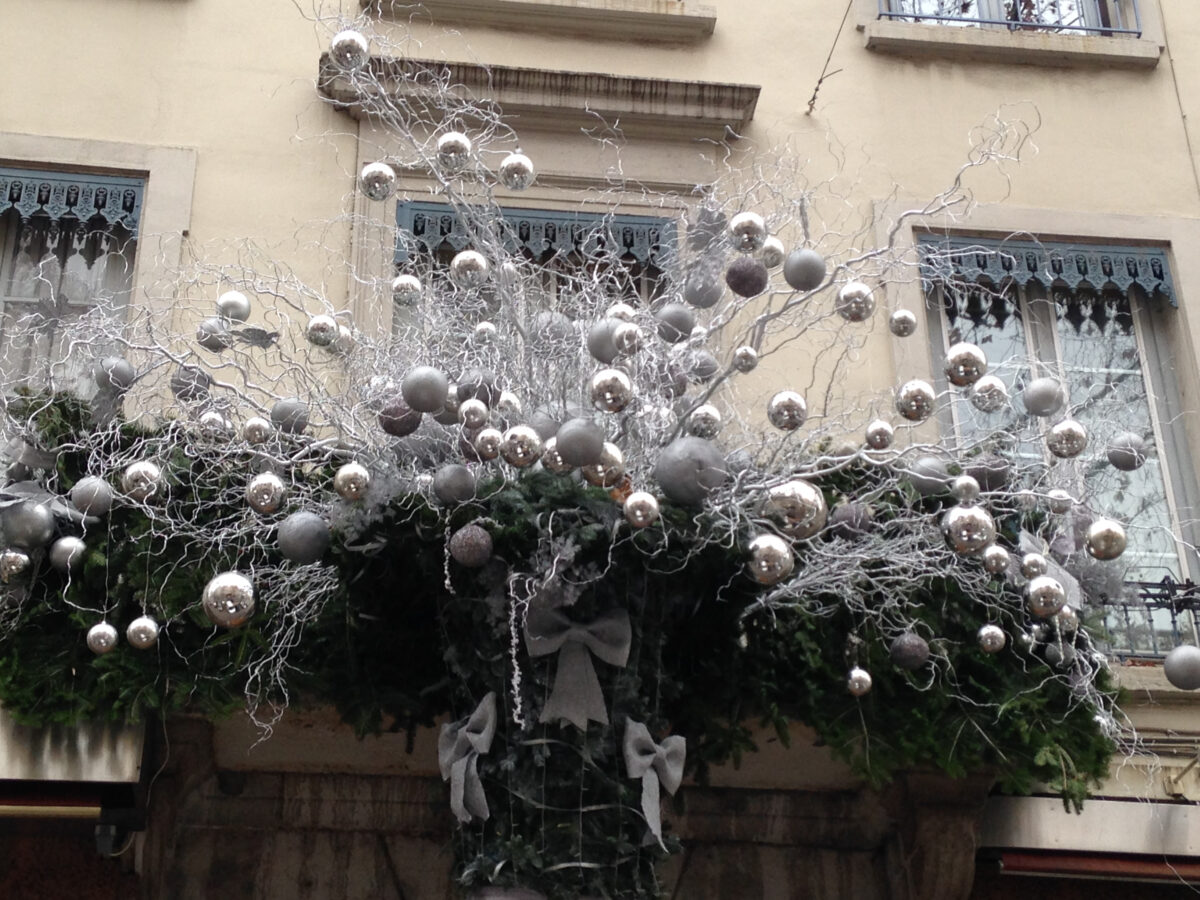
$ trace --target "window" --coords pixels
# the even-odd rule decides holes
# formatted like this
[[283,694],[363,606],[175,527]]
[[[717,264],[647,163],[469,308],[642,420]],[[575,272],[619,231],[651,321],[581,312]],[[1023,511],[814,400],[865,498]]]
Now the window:
[[894,20],[960,26],[980,26],[1068,34],[1088,33],[1141,35],[1141,25],[1136,5],[1118,0],[880,0],[880,16]]
[[[931,307],[930,332],[937,351],[961,340],[978,345],[989,358],[989,371],[1004,380],[1015,403],[994,413],[980,412],[959,393],[951,407],[952,427],[966,452],[975,447],[1007,457],[1041,490],[1064,486],[1084,506],[1138,525],[1122,558],[1125,578],[1088,592],[1104,598],[1107,623],[1114,649],[1135,653],[1162,653],[1176,645],[1180,628],[1191,638],[1193,623],[1170,603],[1143,602],[1163,592],[1150,587],[1184,583],[1195,573],[1180,537],[1195,515],[1185,477],[1187,456],[1176,428],[1178,406],[1169,354],[1157,337],[1156,321],[1170,314],[1175,299],[1168,259],[1160,248],[1054,244],[1034,241],[922,238],[926,292]],[[1089,450],[1076,460],[1055,460],[1047,456],[1040,433],[1018,424],[1025,419],[1018,395],[1029,379],[1050,375],[1067,386],[1067,414],[1082,423],[1089,433]],[[1141,468],[1123,472],[1108,464],[1104,450],[1122,432],[1133,432],[1143,439],[1149,455]],[[1056,533],[1061,535],[1060,549],[1087,563],[1067,522]],[[1043,429],[1055,421],[1038,420]]]
[[0,368],[7,383],[88,393],[93,389],[88,367],[60,363],[69,355],[61,344],[63,324],[99,307],[111,315],[123,315],[132,289],[137,232],[143,197],[143,182],[139,178],[87,175],[0,167]]

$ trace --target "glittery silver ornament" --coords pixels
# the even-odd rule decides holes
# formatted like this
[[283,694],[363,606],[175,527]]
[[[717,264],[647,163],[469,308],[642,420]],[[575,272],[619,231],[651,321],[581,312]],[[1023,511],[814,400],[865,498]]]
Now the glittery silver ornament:
[[45,505],[31,501],[19,501],[4,508],[0,514],[4,535],[10,544],[23,549],[35,549],[44,546],[54,534],[54,516],[50,509]]
[[1011,557],[1008,551],[999,545],[993,544],[983,550],[981,556],[984,568],[989,574],[1000,575],[1006,572],[1010,564]]
[[195,366],[187,365],[181,365],[172,375],[169,380],[169,387],[175,397],[184,402],[191,402],[201,400],[207,397],[212,383],[212,377],[205,371]]
[[1066,491],[1060,488],[1055,488],[1047,492],[1047,501],[1050,511],[1056,514],[1063,515],[1071,511],[1075,502],[1073,497]]
[[1046,444],[1049,450],[1057,457],[1067,459],[1076,457],[1086,449],[1088,442],[1087,432],[1080,423],[1072,419],[1067,419],[1058,423],[1051,428],[1046,437]]
[[610,442],[604,442],[599,461],[593,465],[580,466],[580,471],[586,481],[595,486],[610,488],[616,486],[622,479],[625,473],[624,455],[616,445]]
[[420,425],[423,413],[412,409],[400,396],[395,396],[385,403],[377,415],[377,419],[382,430],[386,433],[395,437],[405,437],[415,432]]
[[972,385],[987,373],[988,363],[986,356],[978,346],[965,342],[960,342],[951,346],[947,351],[944,369],[947,378],[954,386],[963,387]]
[[431,366],[417,366],[407,372],[402,380],[401,391],[405,403],[413,410],[425,413],[432,413],[441,410],[445,402],[449,386],[449,380],[443,372]]
[[486,282],[490,270],[490,266],[486,258],[479,252],[472,250],[465,250],[456,254],[451,261],[450,268],[450,277],[455,285],[464,289],[478,288]]
[[454,175],[464,170],[470,162],[470,156],[472,149],[472,142],[465,134],[455,131],[451,131],[439,136],[436,147],[436,155],[439,168],[446,174]]
[[566,474],[572,471],[575,467],[565,461],[559,452],[557,445],[557,437],[550,437],[544,441],[541,462],[544,468],[554,474]]
[[1026,604],[1031,614],[1041,618],[1048,618],[1058,612],[1066,602],[1066,593],[1060,582],[1048,575],[1040,575],[1030,580],[1025,590]]
[[745,253],[751,253],[756,252],[762,248],[768,234],[766,225],[762,216],[754,212],[743,212],[735,215],[729,222],[729,232],[736,249]]
[[151,616],[143,615],[132,620],[126,628],[126,638],[128,643],[136,649],[145,650],[155,645],[158,639],[160,629],[158,624]]
[[988,623],[982,626],[977,633],[977,641],[980,647],[985,653],[992,654],[999,652],[1005,647],[1007,640],[1005,633],[998,625]]
[[448,546],[451,557],[460,564],[469,568],[478,568],[486,564],[491,557],[493,549],[493,539],[488,531],[476,524],[469,524],[460,528],[451,535]]
[[496,325],[489,321],[482,321],[475,326],[472,336],[475,342],[481,344],[487,344],[491,343],[496,339],[498,332]]
[[679,343],[687,339],[695,325],[695,316],[688,307],[678,303],[666,303],[654,314],[657,322],[657,331],[660,338],[669,343]]
[[626,408],[634,396],[632,381],[626,373],[618,369],[602,369],[591,377],[589,388],[589,394],[594,407],[604,412],[618,412]]
[[509,391],[502,391],[496,403],[496,411],[501,418],[509,420],[522,416],[522,405],[518,397],[513,393]]
[[392,298],[395,303],[404,306],[412,306],[417,304],[421,298],[423,289],[422,283],[417,276],[407,273],[402,273],[394,278],[391,283]]
[[246,420],[242,427],[242,438],[251,444],[260,444],[269,440],[274,433],[274,427],[267,419],[257,416],[252,416]]
[[652,494],[644,491],[636,491],[628,495],[624,503],[623,509],[626,520],[635,528],[643,528],[652,525],[660,517],[660,509],[658,501]]
[[769,269],[774,269],[783,264],[786,256],[786,248],[780,239],[772,235],[766,238],[760,252],[760,258],[763,264]]
[[1125,531],[1120,523],[1111,519],[1101,518],[1093,522],[1088,529],[1085,542],[1086,551],[1095,559],[1105,561],[1116,559],[1125,551],[1127,541]]
[[786,541],[776,535],[765,534],[755,537],[749,546],[749,560],[747,566],[751,577],[757,582],[764,585],[774,585],[789,576],[794,568],[794,558],[791,548]]
[[835,304],[835,310],[844,320],[854,323],[861,323],[871,316],[875,309],[876,303],[870,287],[865,283],[858,281],[851,281],[842,286],[839,290]]
[[363,68],[369,59],[369,44],[367,38],[359,32],[354,30],[343,30],[334,35],[330,44],[330,58],[339,69],[346,72],[354,72]]
[[785,390],[777,393],[769,400],[767,410],[769,422],[775,427],[785,431],[792,431],[802,426],[807,418],[807,403],[801,395],[793,391]]
[[1043,417],[1054,415],[1063,408],[1066,402],[1066,393],[1061,383],[1056,379],[1049,377],[1043,377],[1031,381],[1024,389],[1022,393],[1022,400],[1027,411],[1033,415]]
[[233,423],[218,410],[208,410],[199,417],[198,424],[202,432],[209,437],[223,437],[229,435],[233,429]]
[[743,373],[747,373],[754,370],[758,364],[758,353],[753,347],[745,345],[735,349],[733,356],[733,366],[736,371]]
[[465,427],[473,429],[484,427],[488,419],[489,413],[487,405],[479,399],[468,399],[460,403],[458,409],[458,418]]
[[122,490],[127,496],[136,501],[145,501],[158,496],[163,490],[163,478],[161,470],[156,464],[148,461],[140,461],[131,464],[125,468],[122,474]]
[[303,432],[309,423],[309,413],[308,406],[298,398],[285,398],[276,401],[272,406],[270,413],[272,423],[279,431],[291,434],[297,434]]
[[245,494],[247,503],[252,509],[261,514],[268,515],[278,512],[282,507],[287,495],[286,485],[278,475],[268,472],[255,475],[248,483]]
[[865,670],[856,666],[849,671],[847,678],[846,684],[848,692],[856,697],[861,697],[869,693],[872,687],[872,679],[869,673]]
[[524,190],[531,186],[535,179],[535,169],[530,158],[522,153],[516,152],[508,155],[502,160],[498,168],[498,174],[501,184],[509,190],[518,191]]
[[366,197],[373,201],[382,201],[387,199],[394,193],[396,185],[396,175],[391,166],[382,162],[374,162],[365,165],[361,171],[359,181],[360,187]]
[[481,460],[490,461],[498,458],[503,440],[503,434],[498,429],[488,427],[480,430],[474,437],[473,446],[475,452]]
[[447,464],[438,468],[433,477],[432,489],[435,496],[442,504],[453,505],[469,501],[475,497],[476,489],[476,479],[472,473],[467,467],[456,464]]
[[518,425],[508,429],[504,434],[500,447],[501,457],[509,464],[519,468],[531,466],[540,459],[543,449],[543,444],[539,434],[535,429],[527,425]]
[[333,317],[325,314],[321,314],[310,317],[305,329],[305,335],[308,342],[318,347],[330,347],[338,338],[338,323]]
[[1009,398],[1007,387],[1001,379],[994,375],[983,375],[974,383],[969,394],[969,401],[978,410],[985,413],[990,413],[998,411],[1008,404]]
[[828,516],[827,506],[822,492],[812,484],[801,479],[794,479],[768,489],[762,508],[762,514],[773,521],[777,527],[791,538],[797,540],[812,537],[825,526]]
[[48,556],[51,566],[59,572],[68,573],[78,572],[82,567],[86,559],[87,547],[83,540],[75,536],[64,536],[55,541],[51,546]]
[[281,554],[290,561],[302,565],[316,562],[324,556],[331,543],[332,537],[328,523],[315,513],[304,511],[297,511],[288,516],[279,526],[277,536],[277,544]]
[[951,509],[943,516],[941,527],[947,543],[958,555],[970,556],[978,554],[995,540],[996,533],[994,519],[983,509],[976,506],[958,506]]
[[917,422],[921,422],[928,418],[934,410],[936,402],[936,395],[932,387],[926,382],[919,380],[912,380],[904,384],[897,390],[895,401],[897,411],[907,420]]
[[111,651],[116,647],[118,640],[118,633],[115,627],[107,622],[101,622],[92,626],[87,633],[86,642],[89,649],[96,655],[103,655]]
[[1170,651],[1164,659],[1163,668],[1165,676],[1170,684],[1181,690],[1195,690],[1200,687],[1200,649],[1192,645],[1183,644]]
[[913,335],[917,329],[917,316],[910,310],[901,308],[892,312],[889,318],[889,329],[893,335],[903,338]]
[[826,277],[827,271],[826,262],[820,254],[809,248],[801,248],[789,253],[784,263],[783,271],[784,279],[794,290],[807,292],[819,287]]
[[754,297],[765,291],[769,283],[769,274],[765,265],[755,258],[743,256],[736,259],[728,266],[725,276],[726,285],[736,294],[744,298]]
[[586,418],[574,418],[564,423],[559,429],[556,435],[556,448],[563,461],[573,467],[593,464],[599,461],[604,446],[604,432],[595,422]]
[[229,571],[214,576],[206,585],[202,594],[202,608],[208,620],[218,627],[230,628],[242,625],[253,615],[255,608],[255,598],[253,586],[250,580],[238,572]]
[[[666,497],[679,505],[699,506],[711,491],[724,483],[728,473],[728,466],[723,456],[711,442],[694,436],[684,436],[673,441],[660,451],[653,475]],[[561,449],[562,434],[560,430],[559,440]]]
[[877,419],[869,423],[865,430],[865,442],[868,447],[874,450],[885,450],[893,444],[895,435],[894,428],[888,421]]
[[1060,636],[1065,636],[1071,635],[1078,631],[1080,623],[1078,614],[1070,605],[1064,605],[1053,618],[1054,624]]
[[86,515],[102,517],[106,515],[112,507],[113,493],[111,486],[104,479],[94,476],[86,476],[77,482],[72,488],[69,495],[72,505],[78,510]]
[[365,497],[371,481],[370,473],[365,466],[351,461],[339,467],[334,476],[333,481],[334,489],[342,499],[349,501],[358,501]]
[[128,361],[120,357],[112,356],[103,358],[93,369],[93,378],[99,387],[119,393],[129,389],[136,379],[136,371]]
[[1023,577],[1030,579],[1047,574],[1049,567],[1048,561],[1043,554],[1031,552],[1023,555],[1020,564],[1020,570]]
[[643,332],[639,326],[630,322],[623,322],[613,330],[613,342],[619,354],[628,356],[633,354],[642,348],[644,341]]
[[219,316],[213,316],[202,320],[197,328],[196,337],[197,343],[202,347],[213,352],[220,352],[232,346],[234,341],[233,335],[229,329],[228,320]]
[[914,671],[921,668],[927,661],[930,655],[930,649],[926,640],[913,632],[905,632],[893,639],[889,648],[889,655],[892,662],[898,668],[910,671]]
[[711,439],[720,432],[722,424],[722,418],[719,410],[711,404],[703,404],[694,409],[688,416],[686,426],[688,433],[701,438]]
[[21,576],[29,569],[31,562],[29,555],[23,551],[9,548],[0,552],[0,582],[7,584],[13,582]]
[[1142,437],[1132,432],[1124,432],[1114,437],[1109,444],[1106,455],[1109,462],[1114,468],[1123,471],[1133,471],[1141,467],[1146,460],[1145,443]]

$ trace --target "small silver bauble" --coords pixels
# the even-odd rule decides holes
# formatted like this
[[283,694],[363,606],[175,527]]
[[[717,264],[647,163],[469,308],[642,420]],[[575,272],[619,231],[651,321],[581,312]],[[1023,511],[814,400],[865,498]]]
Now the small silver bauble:
[[503,440],[503,435],[497,428],[483,428],[475,436],[473,442],[473,448],[481,460],[490,461],[498,458]]
[[1005,633],[1000,627],[994,624],[985,624],[977,631],[977,640],[980,647],[985,653],[992,654],[997,653],[1005,647],[1007,640]]
[[1088,528],[1085,544],[1087,552],[1095,559],[1105,561],[1116,559],[1125,551],[1127,541],[1125,531],[1120,523],[1111,519],[1101,518],[1093,522]]
[[1066,491],[1060,488],[1055,488],[1047,492],[1047,500],[1049,508],[1055,514],[1063,515],[1071,511],[1075,502],[1073,497]]
[[1024,488],[1017,491],[1013,496],[1013,500],[1015,505],[1019,510],[1028,512],[1034,510],[1038,504],[1038,496],[1030,489]]
[[93,378],[98,386],[119,393],[129,389],[136,379],[136,371],[128,361],[120,357],[113,356],[104,358],[93,368]]
[[828,515],[828,509],[822,492],[812,484],[801,479],[794,479],[769,489],[761,513],[772,520],[785,534],[794,539],[805,539],[813,536],[825,526]]
[[1076,457],[1087,447],[1088,439],[1086,431],[1080,423],[1072,419],[1067,419],[1058,423],[1051,428],[1046,437],[1046,444],[1049,450],[1057,457],[1067,459]]
[[1200,648],[1187,644],[1176,647],[1165,656],[1163,667],[1165,676],[1171,685],[1181,690],[1195,690],[1200,687]]
[[631,322],[623,322],[613,329],[613,343],[620,354],[629,355],[636,353],[642,347],[644,339],[641,327]]
[[791,251],[784,262],[783,275],[789,286],[798,291],[810,291],[820,286],[826,277],[827,267],[824,258],[817,252],[808,247]]
[[565,474],[573,471],[574,467],[563,460],[557,448],[557,437],[552,437],[544,442],[541,461],[544,468],[555,474]]
[[452,558],[460,564],[469,568],[479,568],[487,563],[491,557],[493,549],[493,538],[487,530],[476,524],[467,524],[453,533],[448,541],[448,550]]
[[733,358],[733,366],[738,372],[747,373],[755,369],[758,364],[758,352],[752,347],[747,345],[739,347],[734,351]]
[[335,342],[338,336],[338,323],[333,317],[325,314],[321,314],[310,317],[305,330],[305,336],[309,343],[319,347],[329,347]]
[[855,665],[848,674],[846,683],[848,692],[857,697],[861,697],[869,693],[872,687],[872,679],[869,673],[865,670]]
[[889,316],[889,328],[892,334],[898,337],[909,337],[917,331],[917,317],[913,312],[907,309],[897,309]]
[[127,496],[136,501],[145,501],[159,494],[163,486],[162,472],[156,464],[148,461],[140,461],[128,465],[122,474],[122,490]]
[[352,30],[344,30],[335,34],[330,44],[330,57],[337,67],[346,72],[353,72],[362,68],[367,62],[369,58],[369,44],[367,38],[359,32]]
[[618,412],[624,409],[632,399],[633,395],[632,381],[626,373],[617,369],[604,369],[594,374],[590,382],[589,392],[593,405],[598,409],[605,412]]
[[902,416],[910,421],[921,422],[928,418],[934,410],[936,402],[936,395],[932,387],[926,382],[919,380],[912,380],[901,386],[896,393],[896,409]]
[[618,302],[611,305],[606,309],[604,314],[606,318],[614,319],[626,322],[633,322],[636,317],[636,310],[626,302]]
[[232,432],[233,428],[232,422],[217,410],[208,410],[199,417],[198,423],[201,430],[210,437],[225,436]]
[[355,347],[356,341],[355,331],[350,327],[339,322],[338,325],[338,334],[332,347],[330,348],[332,352],[344,355],[349,353]]
[[473,339],[478,343],[483,344],[490,343],[496,338],[498,331],[496,325],[489,321],[481,321],[475,327],[473,333]]
[[309,423],[309,413],[308,406],[298,398],[282,398],[273,404],[270,413],[271,422],[279,431],[291,434],[298,434],[304,431]]
[[996,412],[1009,403],[1008,389],[1000,378],[994,375],[983,375],[973,385],[969,395],[969,399],[972,405],[981,412],[988,413]]
[[949,381],[955,386],[964,387],[974,384],[987,373],[988,363],[986,356],[978,346],[964,341],[951,346],[947,352],[944,370]]
[[981,552],[995,540],[996,532],[994,522],[990,514],[978,506],[958,506],[951,509],[944,515],[941,525],[947,544],[959,555],[975,555]]
[[955,477],[951,483],[951,493],[960,503],[969,504],[977,500],[980,494],[980,484],[973,476],[963,474]]
[[786,250],[784,245],[780,239],[772,235],[766,238],[761,249],[760,258],[764,265],[769,269],[773,269],[782,265],[786,257]]
[[540,459],[543,449],[543,444],[540,436],[534,427],[526,425],[518,425],[508,429],[504,434],[500,448],[500,453],[505,462],[519,468],[531,466]]
[[768,234],[765,222],[762,216],[754,212],[742,212],[734,216],[729,223],[729,231],[735,246],[739,251],[749,253],[757,252],[763,247]]
[[889,655],[893,664],[899,668],[909,671],[914,671],[921,668],[928,660],[930,653],[928,642],[918,634],[911,632],[904,632],[896,637],[889,646]]
[[221,294],[216,301],[216,310],[218,315],[230,321],[243,322],[247,321],[251,313],[251,303],[245,294],[239,291],[231,290]]
[[509,391],[501,391],[495,406],[496,411],[502,418],[510,420],[522,416],[522,405],[518,397],[513,393]]
[[269,440],[274,432],[274,426],[266,418],[254,416],[247,419],[242,428],[242,437],[250,444],[260,444]]
[[339,496],[348,501],[357,501],[364,498],[370,485],[371,479],[370,473],[366,467],[356,462],[350,462],[339,467],[333,478],[333,486]]
[[265,472],[254,476],[248,484],[246,491],[246,500],[248,505],[258,513],[268,515],[278,512],[282,507],[287,495],[286,485],[278,475],[269,472]]
[[1010,563],[1010,554],[1006,549],[998,545],[994,544],[984,549],[981,556],[984,567],[987,572],[994,575],[999,575],[1006,572]]
[[535,178],[535,170],[532,162],[529,157],[519,152],[515,152],[508,155],[502,160],[498,168],[499,180],[507,190],[519,191],[524,190],[531,186]]
[[213,352],[220,352],[232,346],[234,339],[229,329],[228,320],[219,316],[214,316],[202,320],[197,329],[196,336],[197,343],[202,347]]
[[21,550],[9,548],[0,552],[0,582],[7,584],[17,579],[27,571],[31,563],[30,555]]
[[12,545],[26,550],[41,548],[53,537],[55,525],[53,512],[46,505],[29,500],[23,500],[5,507],[0,515],[4,536]]
[[865,442],[868,447],[875,450],[881,450],[886,449],[892,445],[895,436],[894,427],[887,421],[877,418],[868,424],[865,431]]
[[443,371],[431,366],[415,366],[407,372],[402,380],[401,391],[403,399],[410,409],[423,413],[435,413],[443,409],[449,388],[449,380]]
[[126,636],[128,643],[136,649],[150,649],[157,641],[160,629],[157,622],[149,616],[143,615],[131,621],[126,630]]
[[695,326],[695,316],[688,307],[678,303],[666,303],[654,314],[657,322],[657,331],[660,338],[669,343],[679,343],[687,339]]
[[634,527],[641,528],[651,525],[659,518],[660,512],[659,504],[654,495],[644,491],[635,491],[626,498],[623,509],[627,521]]
[[1053,415],[1063,408],[1066,402],[1066,393],[1060,382],[1050,377],[1043,377],[1031,381],[1023,390],[1022,397],[1026,410],[1032,415],[1044,417]]
[[712,380],[720,370],[720,366],[713,354],[706,349],[698,349],[689,354],[688,360],[689,364],[688,378],[697,383],[706,383]]
[[85,561],[87,548],[83,540],[74,536],[64,536],[55,541],[51,546],[49,553],[49,559],[52,567],[61,572],[78,572],[82,567]]
[[1124,432],[1114,437],[1109,444],[1106,455],[1109,462],[1112,466],[1122,471],[1132,471],[1138,469],[1144,464],[1146,457],[1144,440],[1138,435],[1132,432]]
[[452,131],[444,134],[438,139],[436,153],[438,164],[443,172],[451,175],[459,173],[469,164],[472,147],[471,141],[464,133]]
[[1066,593],[1060,582],[1048,575],[1040,575],[1030,580],[1026,588],[1025,593],[1027,606],[1032,615],[1042,618],[1049,618],[1058,612],[1066,602]]
[[403,273],[393,279],[391,285],[392,296],[395,303],[405,306],[416,305],[420,300],[423,288],[420,279],[413,274]]
[[858,281],[851,281],[842,286],[838,293],[835,305],[836,312],[845,320],[854,323],[864,322],[875,310],[876,303],[870,287],[865,283]]
[[776,535],[764,534],[757,537],[750,543],[748,569],[754,580],[763,585],[774,585],[786,578],[794,570],[794,558],[791,548],[787,542]]
[[213,577],[204,588],[202,595],[202,608],[208,619],[216,626],[227,628],[236,627],[246,622],[254,614],[255,602],[253,586],[249,579],[237,572],[224,572]]
[[1065,636],[1073,634],[1078,630],[1080,623],[1078,614],[1070,605],[1064,605],[1054,617],[1054,623],[1060,636]]
[[111,486],[103,479],[93,476],[86,476],[74,484],[70,492],[70,499],[73,506],[82,513],[92,516],[105,516],[111,508],[113,495]]
[[803,397],[797,392],[786,390],[777,393],[769,400],[767,410],[769,422],[775,427],[785,431],[792,431],[802,426],[807,418],[807,405]]
[[1045,655],[1047,662],[1056,667],[1063,668],[1070,668],[1076,660],[1077,654],[1074,647],[1070,643],[1056,642],[1046,646]]
[[1047,574],[1049,567],[1048,561],[1043,554],[1030,552],[1023,555],[1020,564],[1021,575],[1027,579],[1032,579]]
[[692,411],[687,418],[686,426],[689,433],[702,438],[713,438],[720,432],[722,424],[722,418],[718,409],[710,404],[703,404]]
[[364,166],[360,174],[359,183],[363,193],[372,201],[383,201],[390,197],[395,190],[396,182],[396,175],[391,166],[382,162],[373,162]]
[[87,633],[86,641],[89,648],[95,655],[102,655],[111,651],[116,647],[118,640],[118,633],[115,627],[107,622],[101,622],[91,627]]
[[451,261],[450,268],[450,276],[455,285],[462,289],[478,288],[486,282],[490,270],[490,266],[486,258],[479,252],[472,250],[465,250],[456,254]]
[[611,488],[617,485],[625,474],[624,456],[620,449],[614,444],[610,442],[604,442],[599,462],[597,464],[581,466],[580,471],[587,482],[595,486]]
[[487,405],[481,400],[474,398],[461,401],[458,407],[458,419],[466,428],[475,429],[483,427],[488,420],[489,412]]

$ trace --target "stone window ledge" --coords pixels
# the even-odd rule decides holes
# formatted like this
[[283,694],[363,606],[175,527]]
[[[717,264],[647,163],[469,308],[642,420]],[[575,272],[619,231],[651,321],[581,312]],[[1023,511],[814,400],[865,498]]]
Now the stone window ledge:
[[1051,67],[1078,67],[1148,69],[1157,66],[1161,52],[1158,42],[1144,38],[1107,37],[1100,35],[1068,35],[969,27],[958,28],[939,25],[873,20],[862,26],[866,48],[880,52],[915,58],[957,59],[970,61],[1037,65]]
[[361,0],[362,6],[378,15],[404,20],[430,17],[435,25],[495,27],[542,33],[565,33],[590,38],[668,42],[696,42],[712,35],[716,20],[716,9],[690,0],[418,0]]

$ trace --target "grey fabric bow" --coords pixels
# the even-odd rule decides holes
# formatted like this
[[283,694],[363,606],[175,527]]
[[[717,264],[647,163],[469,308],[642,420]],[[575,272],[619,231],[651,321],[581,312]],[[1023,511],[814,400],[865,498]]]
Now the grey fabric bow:
[[531,656],[536,657],[559,652],[557,667],[550,695],[540,717],[541,722],[565,719],[584,731],[589,720],[608,725],[609,720],[601,687],[589,653],[614,666],[623,667],[627,664],[631,641],[631,625],[627,610],[615,609],[604,613],[588,624],[574,623],[558,610],[537,607],[529,611],[525,624],[526,645]]
[[481,701],[471,715],[455,723],[443,725],[439,736],[438,751],[439,766],[443,780],[451,783],[450,805],[458,821],[465,823],[476,817],[485,821],[489,816],[489,809],[477,768],[478,756],[489,752],[496,728],[496,698],[494,692],[490,692]]
[[642,811],[653,837],[663,849],[660,800],[660,785],[673,795],[681,783],[686,753],[686,739],[680,736],[670,736],[664,739],[661,745],[655,743],[645,725],[627,718],[625,727],[623,751],[629,778],[642,778]]

